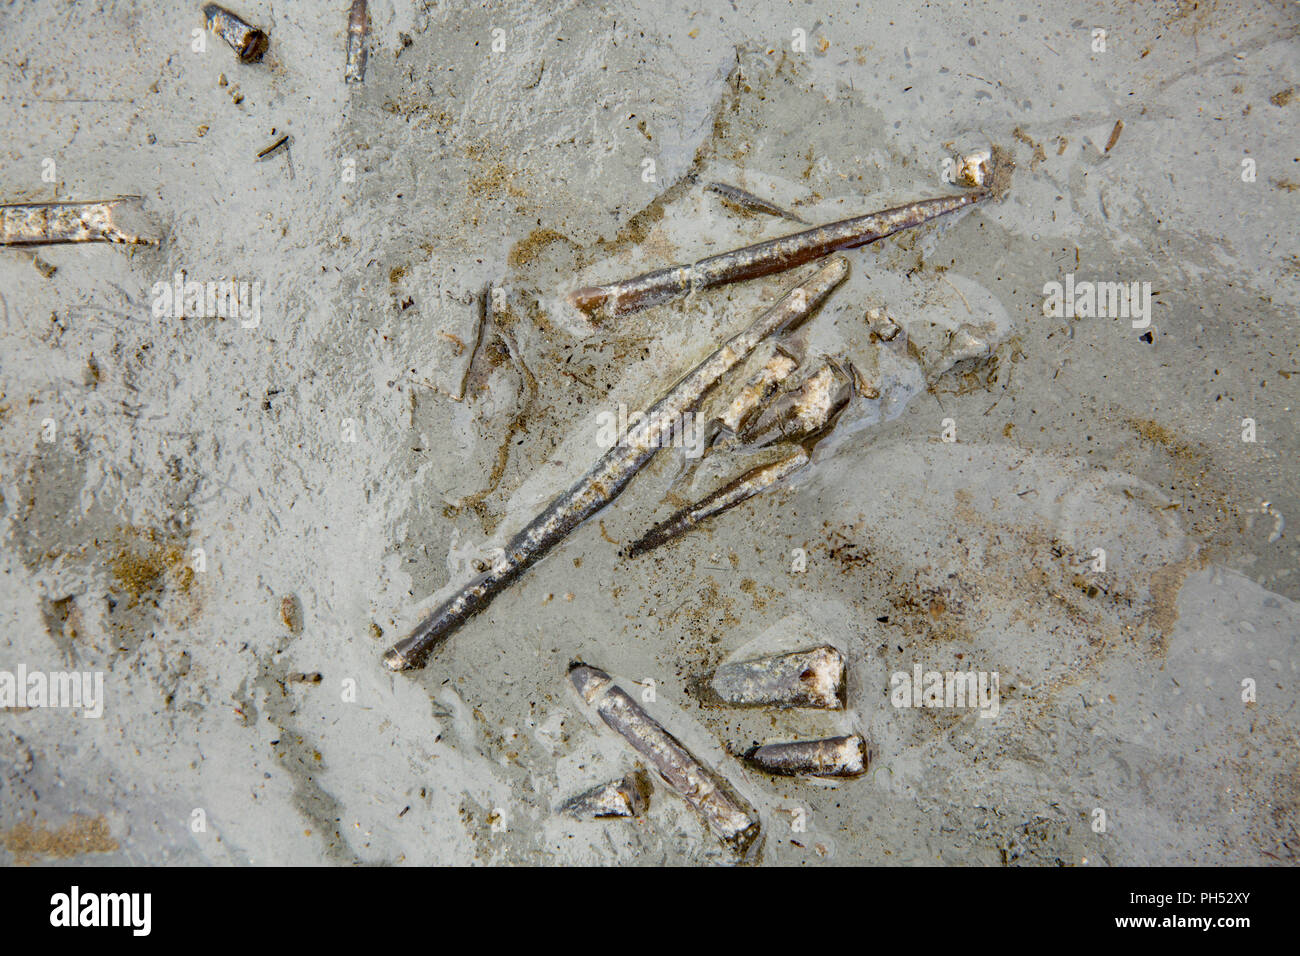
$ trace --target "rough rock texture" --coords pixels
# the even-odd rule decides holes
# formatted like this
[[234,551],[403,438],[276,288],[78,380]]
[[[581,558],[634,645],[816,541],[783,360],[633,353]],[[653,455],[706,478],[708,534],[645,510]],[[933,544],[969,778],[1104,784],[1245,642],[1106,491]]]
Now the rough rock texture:
[[[0,7],[0,201],[140,197],[158,224],[161,246],[0,249],[0,669],[103,671],[106,699],[100,720],[43,707],[0,713],[0,862],[370,863],[725,862],[728,858],[682,801],[667,793],[639,820],[579,822],[552,812],[566,795],[633,769],[622,743],[586,721],[564,686],[567,662],[580,657],[654,692],[644,705],[760,808],[766,835],[761,862],[1294,863],[1297,846],[1297,520],[1297,119],[1297,11],[1284,2],[907,5],[567,4],[551,15],[524,1],[467,7],[374,1],[366,83],[344,85],[346,5],[243,3],[237,12],[271,34],[262,63],[242,65],[214,34],[195,52],[199,5],[28,1]],[[412,675],[389,675],[378,658],[443,588],[596,458],[599,413],[640,408],[788,283],[782,276],[715,291],[598,327],[564,306],[564,292],[790,231],[788,221],[734,212],[701,186],[720,179],[818,222],[946,192],[944,159],[987,144],[1011,175],[1004,199],[851,254],[853,273],[806,334],[809,350],[842,353],[886,388],[839,427],[801,478],[632,563],[618,549],[688,498],[679,451],[664,451],[601,519],[585,526]],[[721,662],[826,642],[847,654],[848,710],[773,715],[701,707],[686,688]],[[730,756],[760,741],[859,732],[871,745],[870,773],[833,786],[754,775]],[[893,676],[916,666],[999,673],[1000,712],[894,707]],[[1152,322],[1044,316],[1044,284],[1078,278],[1152,283]],[[155,287],[184,270],[190,280],[259,282],[259,320],[155,314]],[[482,287],[502,290],[461,403]],[[871,309],[907,332],[884,347],[872,339]],[[285,132],[290,149],[255,158]]]

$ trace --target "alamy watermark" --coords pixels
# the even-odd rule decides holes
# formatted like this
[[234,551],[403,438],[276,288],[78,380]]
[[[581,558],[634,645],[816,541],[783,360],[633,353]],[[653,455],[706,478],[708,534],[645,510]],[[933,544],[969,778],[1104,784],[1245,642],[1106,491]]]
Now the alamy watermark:
[[1000,678],[998,672],[970,671],[924,671],[922,664],[916,663],[911,674],[904,671],[895,672],[891,677],[891,703],[897,708],[979,708],[981,718],[996,718],[1000,710]]
[[78,885],[73,885],[68,893],[56,893],[51,898],[50,925],[57,928],[98,927],[119,927],[131,929],[134,936],[148,936],[151,931],[151,914],[152,894],[148,892],[114,893],[82,893]]
[[85,718],[99,718],[103,715],[104,696],[103,692],[104,676],[103,671],[87,672],[28,672],[25,665],[19,664],[15,672],[0,669],[0,708],[56,708],[81,709]]
[[[690,412],[685,412],[669,427],[661,432],[660,447],[683,448],[688,458],[700,458],[705,451],[705,426],[698,416]],[[646,419],[645,412],[629,412],[625,404],[619,403],[617,411],[601,411],[597,417],[597,441],[600,447],[607,449],[619,445],[626,445],[629,431],[643,425]]]
[[171,282],[156,282],[152,288],[152,315],[156,318],[238,318],[243,329],[257,328],[261,320],[261,282],[229,279],[204,282],[186,279],[184,270],[176,272]]
[[1133,329],[1145,329],[1151,325],[1151,303],[1152,295],[1150,282],[1097,282],[1086,280],[1076,282],[1074,273],[1067,273],[1064,283],[1049,280],[1043,287],[1044,300],[1043,311],[1045,315],[1057,318],[1112,318],[1131,319]]

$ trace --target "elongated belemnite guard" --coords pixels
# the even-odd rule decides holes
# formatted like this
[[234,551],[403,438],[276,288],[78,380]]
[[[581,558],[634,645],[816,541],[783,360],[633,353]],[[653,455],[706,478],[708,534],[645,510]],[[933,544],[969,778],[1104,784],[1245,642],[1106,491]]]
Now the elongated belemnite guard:
[[692,264],[673,266],[614,283],[577,290],[569,295],[570,304],[585,312],[618,316],[656,305],[697,290],[785,271],[819,259],[835,251],[856,248],[982,200],[990,194],[982,190],[921,201],[820,226],[702,259]]
[[345,79],[349,83],[360,83],[364,82],[368,56],[368,33],[367,0],[353,0],[350,13],[347,32]]
[[571,798],[562,804],[558,811],[578,819],[617,817],[636,817],[642,815],[648,807],[651,790],[650,781],[644,773],[637,771],[628,774],[620,779],[598,785]]
[[0,245],[41,245],[92,242],[151,245],[155,240],[135,234],[134,228],[123,221],[139,211],[136,207],[138,199],[121,199],[87,203],[59,202],[24,204],[0,204]]
[[867,770],[866,743],[860,735],[848,735],[816,740],[775,743],[754,747],[744,755],[745,761],[762,770],[777,775],[831,777],[856,777]]
[[680,510],[656,525],[627,548],[627,557],[635,558],[676,538],[714,517],[738,505],[773,486],[807,464],[810,459],[807,451],[798,445],[791,453],[778,461],[751,469],[694,504]]
[[791,289],[745,329],[727,341],[671,387],[657,403],[569,489],[558,497],[507,544],[504,556],[493,567],[442,603],[404,639],[385,652],[384,663],[391,671],[423,666],[433,648],[487,605],[525,571],[544,556],[580,524],[616,498],[637,473],[669,439],[685,415],[693,414],[706,394],[730,371],[742,363],[767,337],[790,329],[805,319],[847,277],[849,265],[844,257],[834,257]]
[[232,12],[216,4],[208,4],[202,9],[209,29],[221,36],[234,50],[242,62],[251,63],[260,61],[268,48],[269,38],[265,32],[251,25]]
[[823,645],[809,650],[723,664],[715,672],[711,681],[712,690],[723,703],[736,706],[769,706],[781,708],[806,708],[841,709],[844,705],[845,673],[845,657],[836,647]]
[[594,708],[606,725],[618,733],[662,776],[666,783],[691,805],[720,840],[743,855],[760,834],[760,821],[755,809],[716,772],[699,761],[686,747],[645,711],[603,671],[576,661],[570,667],[569,678],[586,703]]

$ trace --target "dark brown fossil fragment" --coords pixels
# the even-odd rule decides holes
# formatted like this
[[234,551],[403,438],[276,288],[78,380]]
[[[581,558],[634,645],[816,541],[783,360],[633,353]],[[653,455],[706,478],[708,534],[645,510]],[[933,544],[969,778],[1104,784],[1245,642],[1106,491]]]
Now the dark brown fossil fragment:
[[291,138],[290,134],[283,134],[269,145],[258,152],[256,158],[261,160],[269,157],[283,149],[287,150],[290,144]]

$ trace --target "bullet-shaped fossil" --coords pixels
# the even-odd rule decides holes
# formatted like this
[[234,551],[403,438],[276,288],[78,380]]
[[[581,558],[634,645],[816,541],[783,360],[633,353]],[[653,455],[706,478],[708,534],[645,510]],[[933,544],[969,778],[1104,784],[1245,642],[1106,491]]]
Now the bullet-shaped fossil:
[[585,312],[618,316],[646,308],[698,290],[784,271],[816,260],[836,251],[856,248],[972,204],[988,196],[983,190],[930,199],[820,226],[705,258],[691,264],[672,266],[618,282],[576,290],[568,296],[571,304]]
[[721,702],[734,706],[764,706],[780,708],[803,708],[842,709],[844,705],[845,683],[845,657],[836,647],[822,645],[806,650],[723,664],[717,668],[710,682],[711,689]]
[[686,747],[645,711],[603,671],[576,661],[570,667],[569,678],[586,703],[594,708],[606,725],[621,735],[673,789],[691,805],[720,840],[742,854],[755,842],[760,833],[760,821],[755,809],[715,771],[699,761]]
[[367,0],[353,0],[348,21],[346,53],[345,81],[349,83],[360,83],[364,82],[368,56],[368,38],[369,26],[367,12]]
[[571,487],[554,500],[508,543],[503,557],[486,572],[439,605],[411,634],[385,652],[384,665],[393,671],[422,666],[435,646],[481,610],[584,521],[611,502],[660,448],[667,444],[687,414],[693,414],[702,400],[724,375],[739,365],[769,336],[791,329],[806,318],[848,276],[848,261],[836,256],[802,280],[746,328],[727,341],[671,387],[660,400]]
[[867,758],[865,742],[861,736],[855,734],[816,740],[785,742],[756,746],[745,753],[742,758],[751,765],[772,774],[794,776],[837,777],[857,777],[867,770]]
[[648,808],[652,786],[647,775],[639,771],[634,771],[619,779],[598,785],[565,801],[559,808],[560,812],[579,819],[614,817],[640,817]]
[[157,241],[135,234],[134,229],[146,225],[140,216],[138,198],[120,198],[112,200],[86,203],[60,202],[25,204],[0,204],[0,245],[40,245],[93,242],[152,245]]
[[234,13],[217,4],[208,4],[202,9],[208,28],[223,38],[232,48],[242,62],[251,63],[260,61],[267,50],[269,38],[265,32],[251,25]]

